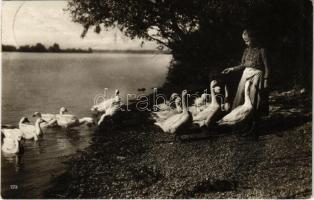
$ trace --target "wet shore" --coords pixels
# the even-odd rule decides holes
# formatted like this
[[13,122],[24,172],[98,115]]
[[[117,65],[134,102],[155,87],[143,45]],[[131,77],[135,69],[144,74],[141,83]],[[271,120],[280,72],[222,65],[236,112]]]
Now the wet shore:
[[294,94],[282,94],[273,94],[271,101],[270,115],[262,120],[257,128],[259,136],[257,140],[250,137],[242,137],[237,133],[215,134],[201,140],[175,140],[173,135],[162,133],[148,118],[149,113],[139,112],[131,112],[118,124],[111,124],[95,132],[92,139],[92,144],[83,151],[78,152],[67,164],[67,171],[53,181],[53,187],[45,192],[45,196],[51,198],[302,198],[311,196],[312,158],[312,118],[311,107],[312,99],[310,95]]

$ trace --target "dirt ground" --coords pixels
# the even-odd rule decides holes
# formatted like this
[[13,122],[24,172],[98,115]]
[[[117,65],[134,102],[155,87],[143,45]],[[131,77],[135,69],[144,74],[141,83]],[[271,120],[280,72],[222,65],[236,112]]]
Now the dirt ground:
[[283,93],[275,93],[271,98],[271,106],[270,115],[258,124],[258,139],[250,137],[243,137],[236,133],[214,134],[202,139],[194,140],[175,140],[173,135],[163,133],[151,123],[146,113],[130,113],[126,120],[121,124],[104,127],[95,132],[91,146],[84,151],[78,152],[76,156],[67,163],[68,167],[66,173],[54,180],[52,188],[45,192],[45,196],[52,198],[309,198],[312,193],[312,105],[312,99],[310,95]]

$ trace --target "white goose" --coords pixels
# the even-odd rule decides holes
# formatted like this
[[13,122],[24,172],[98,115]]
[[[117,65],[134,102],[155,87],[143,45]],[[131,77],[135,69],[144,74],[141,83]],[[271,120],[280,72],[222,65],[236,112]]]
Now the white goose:
[[249,79],[245,84],[245,91],[244,96],[245,94],[245,100],[244,104],[237,107],[228,114],[222,118],[222,119],[217,122],[220,125],[235,125],[240,123],[249,118],[251,113],[252,113],[253,107],[252,103],[249,96],[249,91],[251,83],[251,82]]
[[115,98],[115,100],[111,102],[110,107],[109,105],[101,116],[97,124],[100,125],[106,120],[104,119],[111,118],[117,114],[120,110],[122,104],[121,102],[121,98]]
[[206,93],[204,93],[200,96],[202,97],[199,97],[194,100],[194,104],[193,105],[189,107],[189,111],[191,112],[193,116],[195,116],[202,111],[208,106],[210,102],[206,100],[209,98],[211,99],[211,95]]
[[18,138],[19,141],[21,139],[23,134],[20,129],[16,128],[2,128],[1,131],[5,138]]
[[20,139],[16,138],[7,137],[3,138],[2,148],[1,148],[4,153],[12,154],[16,154],[20,152]]
[[198,124],[200,127],[209,125],[211,121],[215,114],[219,111],[220,107],[219,102],[218,104],[217,99],[215,93],[214,88],[217,83],[217,81],[213,80],[210,85],[211,95],[211,102],[205,109],[200,112],[195,116],[193,116],[193,123]]
[[210,94],[207,94],[206,92],[202,94],[201,97],[196,98],[194,101],[194,105],[197,106],[203,106],[207,104],[205,103],[208,103],[207,99]]
[[164,132],[169,133],[176,133],[180,127],[186,125],[191,122],[192,118],[191,113],[188,111],[186,103],[187,90],[183,90],[182,93],[182,112],[174,115],[162,122],[156,122],[155,125],[159,126]]
[[40,117],[36,119],[35,125],[27,124],[25,123],[29,123],[29,120],[25,117],[24,117],[20,120],[19,124],[19,128],[22,133],[22,137],[25,139],[34,139],[36,141],[38,140],[38,136],[42,134],[43,133],[41,128],[40,125],[40,124],[44,122],[44,120],[40,118]]
[[112,103],[116,102],[120,102],[121,104],[121,97],[119,96],[120,92],[118,89],[116,89],[115,94],[115,96],[111,98],[107,99],[106,99],[100,103],[96,105],[92,106],[91,111],[104,112],[106,112],[107,109],[110,109],[111,105],[112,105]]
[[154,109],[155,113],[156,113],[169,110],[170,108],[171,110],[171,106],[170,104],[178,97],[180,96],[176,93],[172,93],[168,102],[167,100],[165,103],[157,104],[159,105],[154,105]]
[[47,113],[43,114],[39,112],[34,112],[32,116],[34,117],[38,117],[42,119],[43,120],[41,124],[39,125],[43,128],[47,128],[56,127],[57,125],[57,123],[56,114],[51,114]]
[[163,110],[155,112],[152,113],[152,118],[157,122],[161,122],[165,120],[174,115],[182,112],[181,102],[181,98],[180,97],[177,93],[173,93],[170,98],[170,104],[173,104],[174,102],[174,109],[172,105],[168,105],[168,106],[167,110]]
[[227,85],[225,85],[225,94],[223,103],[222,108],[223,106],[224,111],[228,112],[229,111],[231,107],[228,99],[229,97],[229,95]]
[[52,127],[57,126],[56,119],[56,114],[45,113],[35,112],[33,115],[33,117],[37,116],[40,113],[42,119],[46,122],[45,126],[48,127]]
[[74,115],[68,114],[64,114],[69,111],[64,107],[61,107],[60,110],[59,114],[56,114],[56,121],[58,126],[65,128],[77,126],[84,124],[90,125],[94,124],[94,122],[93,118],[89,117],[84,117],[79,119]]

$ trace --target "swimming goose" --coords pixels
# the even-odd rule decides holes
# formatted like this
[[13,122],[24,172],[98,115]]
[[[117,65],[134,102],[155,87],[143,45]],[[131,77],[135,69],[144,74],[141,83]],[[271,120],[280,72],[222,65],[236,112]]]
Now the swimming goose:
[[95,124],[94,119],[90,117],[77,118],[75,115],[69,114],[64,114],[69,111],[64,107],[63,106],[60,110],[59,114],[56,115],[56,122],[58,126],[65,128],[73,127],[78,126],[84,124],[90,126],[93,124]]
[[17,138],[19,141],[22,137],[22,133],[23,134],[20,129],[16,128],[3,128],[2,127],[1,132],[4,136],[6,138],[14,138],[12,139]]
[[32,116],[35,117],[41,118],[43,120],[41,124],[39,125],[43,128],[57,127],[57,123],[56,114],[51,114],[47,113],[43,114],[39,112],[34,112]]
[[235,125],[240,123],[249,118],[251,113],[252,113],[253,107],[252,103],[249,96],[249,90],[250,88],[251,82],[249,79],[245,84],[245,93],[244,91],[245,99],[244,104],[237,107],[228,114],[222,118],[222,119],[217,122],[220,125]]
[[16,138],[7,137],[3,138],[2,148],[1,148],[4,153],[12,154],[16,154],[20,152],[20,139]]
[[182,112],[174,115],[162,122],[156,122],[155,124],[161,128],[164,132],[169,133],[175,133],[179,130],[178,129],[190,123],[192,119],[191,113],[188,111],[186,103],[187,90],[183,90],[182,93]]
[[92,106],[91,111],[104,112],[111,107],[112,103],[116,102],[120,102],[121,104],[121,97],[119,96],[120,92],[118,89],[116,89],[115,94],[115,96],[111,98],[107,99],[106,99],[100,103],[96,105]]
[[220,106],[217,100],[216,93],[215,95],[214,87],[216,86],[217,82],[216,80],[212,80],[210,85],[211,95],[211,102],[204,110],[200,112],[195,116],[193,116],[193,123],[198,124],[200,127],[209,125],[212,119],[217,112],[220,108]]
[[68,112],[67,108],[63,107],[61,107],[59,113],[60,114],[56,114],[56,118],[57,124],[58,126],[66,128],[69,127],[77,125],[79,122],[78,118],[75,116],[70,114],[66,114],[64,113]]
[[28,118],[24,117],[20,120],[19,124],[19,128],[22,133],[22,137],[25,139],[34,139],[36,141],[38,140],[38,136],[42,134],[43,133],[41,128],[40,124],[44,122],[44,120],[40,118],[40,117],[36,119],[35,125],[27,124],[25,123],[29,123],[29,122]]

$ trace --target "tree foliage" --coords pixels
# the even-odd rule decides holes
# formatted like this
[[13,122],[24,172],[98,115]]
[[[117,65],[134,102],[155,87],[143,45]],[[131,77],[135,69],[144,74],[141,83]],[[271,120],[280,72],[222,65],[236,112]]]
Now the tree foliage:
[[[84,27],[82,38],[92,26],[97,33],[112,27],[117,27],[127,36],[131,38],[138,38],[157,42],[161,48],[166,47],[171,50],[175,61],[170,68],[168,81],[177,85],[192,83],[208,83],[208,73],[214,69],[219,71],[223,66],[237,64],[240,59],[243,49],[241,34],[244,28],[254,29],[263,45],[269,48],[275,60],[274,64],[278,65],[277,69],[281,72],[283,63],[291,63],[291,59],[298,65],[310,65],[312,46],[312,5],[310,0],[127,0],[68,0],[67,10],[71,15],[74,22],[81,23]],[[291,54],[293,58],[284,58]]]

